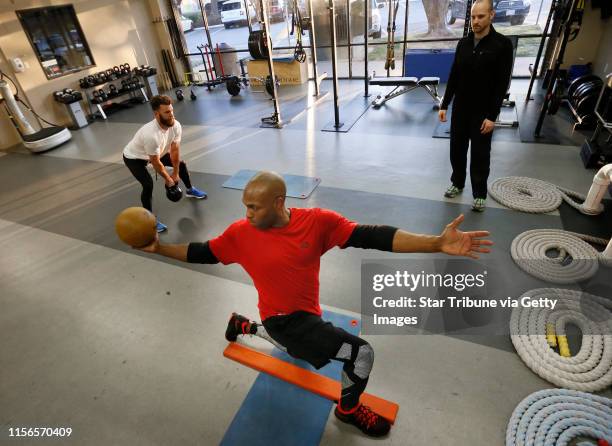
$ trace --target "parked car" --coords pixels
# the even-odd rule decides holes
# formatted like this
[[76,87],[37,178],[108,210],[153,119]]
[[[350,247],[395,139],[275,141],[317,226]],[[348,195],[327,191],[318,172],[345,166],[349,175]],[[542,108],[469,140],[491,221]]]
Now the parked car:
[[181,23],[184,34],[185,33],[192,30],[193,28],[193,21],[190,19],[183,16],[181,16]]
[[270,16],[269,20],[272,22],[277,21],[285,21],[285,10],[283,0],[269,0],[269,9],[268,9]]
[[[234,25],[243,26],[247,26],[247,16],[243,0],[227,0],[221,8],[221,21],[226,29]],[[253,5],[249,0],[249,15],[253,21],[256,17],[256,13]]]
[[[493,0],[495,13],[494,22],[510,22],[511,25],[520,25],[524,23],[526,17],[529,13],[531,4],[529,0]],[[466,4],[465,0],[450,0],[449,7],[447,13],[446,21],[450,25],[454,24],[456,20],[465,18],[466,12]]]
[[[351,27],[351,36],[363,36],[364,21],[364,0],[351,0],[351,7],[350,5],[351,15],[350,21]],[[377,0],[368,0],[370,4],[368,6],[368,37],[377,39],[381,37],[382,33],[381,14],[377,6]],[[344,17],[343,11],[341,11],[338,17],[341,21]],[[338,30],[342,29],[337,23],[336,25]]]

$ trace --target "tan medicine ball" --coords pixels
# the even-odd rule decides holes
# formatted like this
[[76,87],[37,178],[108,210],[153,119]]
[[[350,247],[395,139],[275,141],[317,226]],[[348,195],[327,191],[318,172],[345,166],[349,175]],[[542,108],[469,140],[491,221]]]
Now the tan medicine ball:
[[115,229],[118,236],[123,242],[133,247],[140,248],[149,244],[154,240],[156,233],[156,219],[154,215],[146,209],[141,207],[130,207],[122,211],[117,217],[115,221]]

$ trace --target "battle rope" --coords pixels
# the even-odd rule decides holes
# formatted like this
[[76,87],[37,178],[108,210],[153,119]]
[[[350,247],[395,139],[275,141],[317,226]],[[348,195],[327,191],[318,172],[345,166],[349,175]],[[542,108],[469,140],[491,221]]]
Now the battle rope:
[[[544,299],[556,299],[557,303],[554,309],[534,306],[527,307],[522,305],[513,309],[510,321],[511,340],[518,354],[527,366],[542,378],[558,386],[570,389],[592,392],[604,389],[612,384],[612,300],[574,290],[545,288],[530,291],[522,295],[530,297],[529,302],[540,302]],[[571,355],[565,328],[569,323],[577,327],[582,331],[582,344],[575,356]]]
[[566,446],[569,442],[578,437],[589,437],[600,442],[612,443],[612,399],[577,391],[562,389],[550,389],[536,392],[528,396],[515,408],[508,425],[506,435],[506,446],[525,446],[529,445],[540,446]]
[[525,177],[521,177],[513,176],[500,178],[491,183],[489,187],[489,192],[492,198],[501,204],[509,208],[528,213],[545,213],[555,211],[560,205],[564,199],[569,205],[582,212],[582,208],[581,204],[585,201],[586,196],[574,191],[541,180]]
[[[538,229],[524,232],[518,235],[511,244],[511,256],[518,266],[533,276],[552,283],[565,284],[575,283],[592,277],[596,274],[600,262],[608,266],[612,266],[612,258],[606,257],[586,242],[605,246],[609,242],[604,239],[557,229]],[[557,251],[557,256],[551,257],[555,250]]]

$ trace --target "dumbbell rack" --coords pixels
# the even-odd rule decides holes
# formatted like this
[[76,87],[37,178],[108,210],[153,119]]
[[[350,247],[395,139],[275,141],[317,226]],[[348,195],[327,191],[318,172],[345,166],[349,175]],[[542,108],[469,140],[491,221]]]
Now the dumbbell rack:
[[126,74],[91,87],[84,87],[83,92],[87,99],[89,111],[91,116],[95,116],[95,112],[91,111],[95,105],[98,112],[103,119],[107,121],[107,116],[102,106],[109,103],[116,98],[127,95],[132,95],[140,90],[140,92],[146,103],[149,100],[143,86],[137,89],[119,92],[115,95],[111,96],[107,94],[107,100],[101,103],[99,102],[94,102],[92,98],[94,91],[117,81],[134,77],[142,78],[140,76],[136,76],[131,72]]

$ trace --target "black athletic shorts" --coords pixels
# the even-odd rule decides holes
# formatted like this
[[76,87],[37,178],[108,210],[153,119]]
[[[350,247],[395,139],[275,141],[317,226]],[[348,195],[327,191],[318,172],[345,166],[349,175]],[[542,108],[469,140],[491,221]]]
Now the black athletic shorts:
[[287,348],[287,352],[292,356],[306,361],[318,369],[329,363],[336,355],[342,344],[355,337],[343,329],[334,326],[329,322],[322,320],[320,316],[303,311],[299,311],[286,315],[269,317],[263,321],[264,328],[275,341]]

